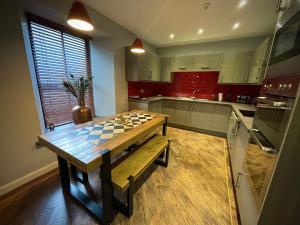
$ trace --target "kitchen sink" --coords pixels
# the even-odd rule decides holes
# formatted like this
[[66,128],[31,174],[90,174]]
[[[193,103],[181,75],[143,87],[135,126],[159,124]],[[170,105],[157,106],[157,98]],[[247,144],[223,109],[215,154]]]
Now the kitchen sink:
[[239,110],[243,116],[248,117],[254,117],[255,113],[255,111],[247,110]]

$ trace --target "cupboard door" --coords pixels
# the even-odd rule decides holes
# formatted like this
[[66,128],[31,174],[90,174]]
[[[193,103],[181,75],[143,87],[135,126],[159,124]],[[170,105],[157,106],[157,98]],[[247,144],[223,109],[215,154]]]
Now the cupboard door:
[[236,186],[236,193],[239,211],[241,220],[241,224],[246,225],[255,225],[257,224],[258,216],[258,212],[256,208],[255,201],[252,194],[247,178],[247,174],[241,172],[239,176],[238,183]]
[[176,107],[175,105],[176,101],[170,100],[163,100],[163,113],[171,116],[168,118],[168,122],[173,123],[177,122],[176,121],[176,111],[175,107]]
[[149,69],[149,73],[151,73],[151,75],[150,79],[153,81],[160,81],[161,64],[160,57],[157,55],[153,53],[149,53],[149,62],[148,62],[150,66]]
[[193,56],[175,56],[177,57],[173,57],[172,67],[172,71],[193,71],[194,69],[194,61],[195,57]]
[[199,129],[210,130],[212,129],[212,125],[213,113],[214,108],[213,104],[199,103],[193,103],[191,117],[191,121],[190,126],[194,127]]
[[148,103],[148,111],[151,112],[157,113],[158,108],[157,105],[158,102],[152,102]]
[[233,81],[233,77],[234,75],[237,58],[237,54],[233,53],[228,53],[230,54],[224,54],[222,58],[221,68],[220,73],[219,79],[219,83],[232,83]]
[[253,52],[241,52],[237,54],[237,58],[236,62],[234,75],[233,78],[233,83],[245,83],[247,82],[251,66],[253,57]]
[[129,101],[128,100],[128,104],[129,110],[133,110],[137,109],[145,111],[148,111],[148,104],[143,102]]
[[151,80],[152,74],[151,75],[150,62],[150,58],[149,53],[145,53],[141,55],[138,55],[138,80],[144,81],[147,80]]
[[162,57],[161,60],[161,81],[170,82],[172,81],[171,70],[171,57]]
[[183,101],[177,101],[175,102],[176,108],[176,110],[175,123],[181,125],[186,125],[187,118],[189,111],[189,106],[190,106],[189,102]]
[[222,58],[220,54],[211,54],[207,55],[201,55],[195,56],[195,63],[194,70],[196,71],[215,70],[219,70],[221,66],[221,58]]
[[212,130],[217,132],[226,133],[227,131],[229,120],[230,113],[229,115],[230,110],[230,106],[218,105],[214,105],[213,116],[212,126]]

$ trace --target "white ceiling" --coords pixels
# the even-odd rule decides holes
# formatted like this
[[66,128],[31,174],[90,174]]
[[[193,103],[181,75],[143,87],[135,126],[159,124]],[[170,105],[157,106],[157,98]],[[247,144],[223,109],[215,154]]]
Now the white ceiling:
[[[140,28],[142,38],[158,47],[169,46],[182,44],[213,41],[244,37],[263,35],[272,33],[277,16],[275,10],[277,0],[247,0],[246,5],[242,8],[237,8],[241,0],[140,0]],[[107,17],[134,33],[137,33],[137,4],[138,0],[84,0],[85,3]],[[240,22],[240,27],[235,30],[232,29],[233,23]],[[203,9],[203,4],[209,2],[211,6],[206,10]],[[199,35],[198,30],[203,28],[203,33]],[[170,34],[174,34],[174,38],[170,40]]]

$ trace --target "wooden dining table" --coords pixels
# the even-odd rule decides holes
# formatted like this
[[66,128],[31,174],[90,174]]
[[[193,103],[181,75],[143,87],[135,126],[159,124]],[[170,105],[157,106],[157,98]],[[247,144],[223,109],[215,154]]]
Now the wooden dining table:
[[[70,195],[78,201],[103,224],[109,224],[112,222],[114,213],[113,204],[113,193],[111,175],[111,171],[113,167],[112,159],[122,153],[131,146],[137,143],[155,131],[162,126],[162,135],[166,136],[167,128],[167,123],[168,115],[146,112],[138,110],[133,110],[109,117],[97,118],[89,122],[59,130],[55,130],[38,136],[38,142],[54,152],[57,156],[61,185],[64,193]],[[69,169],[70,165],[77,168],[86,174],[96,169],[100,169],[101,186],[102,198],[102,202],[96,202],[70,182]]]

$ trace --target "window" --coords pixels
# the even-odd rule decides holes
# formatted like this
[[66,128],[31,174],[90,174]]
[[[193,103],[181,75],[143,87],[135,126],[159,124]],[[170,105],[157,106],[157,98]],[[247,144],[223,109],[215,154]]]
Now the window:
[[[71,74],[75,76],[91,76],[90,48],[88,39],[78,36],[66,31],[67,28],[44,19],[29,14],[28,16],[27,14],[30,39],[36,75],[43,113],[46,127],[48,127],[52,123],[56,126],[67,123],[72,122],[72,115],[71,111],[73,107],[77,105],[77,99],[65,91],[61,86],[61,81]],[[91,107],[94,115],[93,87],[90,87],[86,94],[85,101],[87,106]]]

